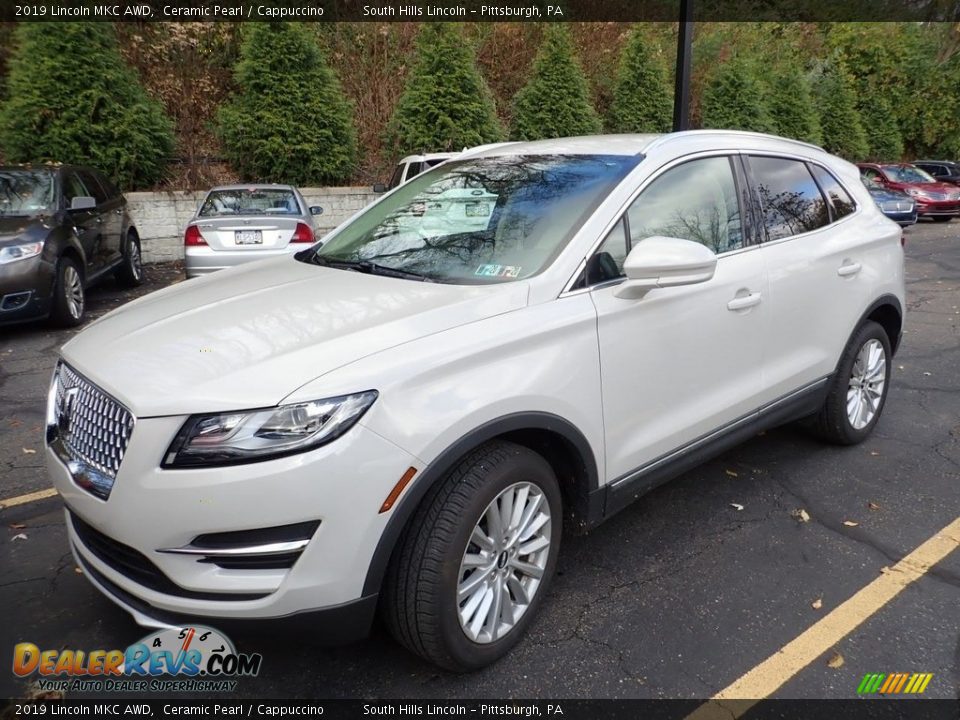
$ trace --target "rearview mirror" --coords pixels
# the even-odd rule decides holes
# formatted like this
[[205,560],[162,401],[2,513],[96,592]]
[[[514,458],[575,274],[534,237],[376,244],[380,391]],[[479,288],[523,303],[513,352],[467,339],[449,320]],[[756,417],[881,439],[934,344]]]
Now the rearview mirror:
[[614,295],[619,298],[630,299],[640,298],[652,289],[696,284],[710,280],[715,273],[717,258],[714,252],[702,244],[683,239],[659,236],[653,236],[640,241],[626,257],[623,268],[627,280],[615,288]]
[[387,192],[387,186],[383,183],[378,183],[373,184],[372,191],[375,193],[381,194]]
[[319,206],[312,206],[308,209],[313,216],[321,215],[324,211],[323,207]]
[[91,210],[95,209],[97,204],[94,197],[86,196],[76,196],[71,200],[70,211],[76,211]]

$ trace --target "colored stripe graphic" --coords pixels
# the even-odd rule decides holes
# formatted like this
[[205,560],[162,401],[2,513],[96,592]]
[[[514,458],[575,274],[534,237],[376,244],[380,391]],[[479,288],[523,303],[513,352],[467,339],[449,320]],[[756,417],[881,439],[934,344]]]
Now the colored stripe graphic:
[[922,694],[932,679],[932,673],[869,673],[864,675],[857,689],[857,694]]

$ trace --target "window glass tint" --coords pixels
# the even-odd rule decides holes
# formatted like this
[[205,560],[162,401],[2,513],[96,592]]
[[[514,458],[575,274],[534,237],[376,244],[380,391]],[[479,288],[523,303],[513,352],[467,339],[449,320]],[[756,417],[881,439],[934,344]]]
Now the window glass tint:
[[629,240],[627,236],[623,218],[611,230],[587,265],[586,269],[588,286],[621,277],[623,273],[623,265],[628,252]]
[[406,177],[406,180],[410,181],[409,180],[418,175],[423,171],[423,164],[420,162],[413,162],[409,164]]
[[95,198],[98,205],[105,203],[108,199],[108,195],[99,182],[89,171],[80,170],[78,173],[88,191]]
[[812,164],[811,168],[822,190],[830,200],[834,213],[834,220],[844,217],[850,214],[854,211],[855,207],[853,200],[836,179],[833,175],[823,168]]
[[483,158],[449,162],[415,178],[353,220],[315,251],[317,260],[370,263],[391,269],[417,273],[438,281],[467,284],[499,283],[525,278],[540,271],[556,256],[589,215],[639,161],[633,156],[577,155],[532,155]]
[[645,238],[658,235],[686,239],[701,243],[718,254],[742,247],[744,243],[742,221],[729,157],[714,157],[690,161],[667,171],[653,181],[627,210],[631,247]]
[[300,209],[292,191],[281,189],[265,189],[252,188],[246,189],[213,190],[209,193],[199,212],[199,217],[209,217],[239,215],[300,215]]
[[396,167],[390,180],[388,184],[388,189],[392,189],[400,185],[402,180],[404,167],[402,164]]
[[829,224],[830,220],[828,206],[807,167],[803,162],[786,159],[754,156],[749,158],[763,210],[769,240],[775,240],[811,231]]
[[49,170],[33,170],[1,169],[0,174],[0,218],[21,216],[32,217],[49,213],[55,210],[54,178]]
[[884,166],[884,170],[888,177],[895,182],[908,183],[927,183],[936,182],[930,174],[919,168],[906,165],[901,166]]
[[65,174],[63,192],[67,207],[70,207],[73,198],[78,197],[92,196],[92,193],[88,191],[78,176],[74,172]]

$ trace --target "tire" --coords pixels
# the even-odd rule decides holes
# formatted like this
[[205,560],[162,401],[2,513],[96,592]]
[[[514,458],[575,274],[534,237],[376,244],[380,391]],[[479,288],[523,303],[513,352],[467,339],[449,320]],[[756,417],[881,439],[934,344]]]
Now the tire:
[[141,285],[143,280],[142,258],[139,238],[132,230],[127,233],[124,243],[123,252],[123,262],[114,272],[116,280],[124,287],[135,287]]
[[935,216],[931,218],[936,222],[943,223],[949,222],[952,218],[953,220],[952,216]]
[[85,310],[85,296],[82,273],[77,263],[71,257],[61,257],[57,265],[52,302],[51,319],[54,324],[63,327],[75,327],[83,322]]
[[[469,453],[427,496],[416,511],[399,542],[387,574],[381,610],[389,630],[399,642],[413,652],[442,667],[454,671],[468,671],[487,666],[507,653],[521,639],[544,599],[556,566],[562,527],[562,504],[558,483],[552,468],[540,455],[520,445],[495,440]],[[506,544],[490,526],[493,508],[504,508],[508,499],[522,500],[532,522],[509,523]],[[492,544],[486,549],[474,543],[476,529]],[[520,568],[539,568],[540,578],[525,574]],[[501,613],[494,611],[497,595],[501,598]],[[461,622],[461,608],[467,613],[467,623]],[[469,590],[458,600],[458,588]],[[508,602],[514,617],[504,614]],[[468,607],[479,608],[469,615]],[[483,611],[489,595],[488,611]]]
[[[810,420],[809,427],[824,440],[839,445],[852,445],[861,442],[869,436],[881,416],[889,388],[892,354],[889,339],[883,328],[873,321],[867,321],[858,329],[845,348],[821,411]],[[877,350],[882,351],[882,358],[877,355]]]

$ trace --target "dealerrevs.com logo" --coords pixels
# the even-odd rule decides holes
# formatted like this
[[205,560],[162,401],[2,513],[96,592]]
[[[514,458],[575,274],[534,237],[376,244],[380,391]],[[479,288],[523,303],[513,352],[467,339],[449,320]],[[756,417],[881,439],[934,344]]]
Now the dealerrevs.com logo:
[[22,642],[14,646],[13,673],[22,678],[36,675],[41,690],[84,691],[140,691],[189,692],[234,691],[238,677],[252,677],[259,673],[263,657],[258,653],[238,653],[230,640],[217,630],[207,627],[196,626],[161,630],[147,636],[123,650],[42,650],[34,643]]

